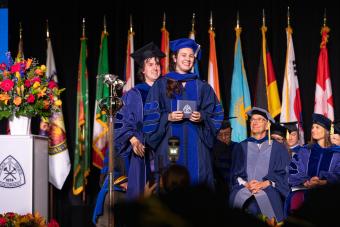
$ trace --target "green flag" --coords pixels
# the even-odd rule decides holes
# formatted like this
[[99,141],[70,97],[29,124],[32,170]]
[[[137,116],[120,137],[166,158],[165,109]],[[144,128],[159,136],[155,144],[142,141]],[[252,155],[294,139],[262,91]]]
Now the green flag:
[[84,191],[87,181],[86,177],[89,175],[90,167],[90,159],[89,155],[90,149],[89,127],[88,94],[88,76],[86,63],[87,53],[87,47],[86,38],[84,34],[81,39],[80,59],[79,61],[78,72],[77,97],[76,126],[74,162],[73,189],[73,194],[77,195]]
[[105,151],[108,147],[108,126],[107,115],[103,114],[98,106],[99,101],[103,98],[109,96],[109,88],[104,83],[104,75],[109,72],[108,53],[108,33],[105,31],[102,32],[100,49],[97,76],[96,97],[95,108],[94,114],[95,113],[93,129],[93,139],[92,146],[93,150],[92,157],[92,164],[101,170],[103,168],[103,164],[105,153]]

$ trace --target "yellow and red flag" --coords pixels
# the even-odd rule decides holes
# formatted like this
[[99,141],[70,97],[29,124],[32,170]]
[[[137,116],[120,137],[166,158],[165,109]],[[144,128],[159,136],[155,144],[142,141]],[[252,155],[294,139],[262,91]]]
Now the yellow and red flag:
[[262,108],[267,110],[273,118],[280,114],[281,110],[281,104],[277,84],[276,78],[272,61],[270,53],[267,47],[266,38],[266,34],[267,28],[264,24],[261,29],[262,35],[262,46],[260,62],[258,73],[254,106]]

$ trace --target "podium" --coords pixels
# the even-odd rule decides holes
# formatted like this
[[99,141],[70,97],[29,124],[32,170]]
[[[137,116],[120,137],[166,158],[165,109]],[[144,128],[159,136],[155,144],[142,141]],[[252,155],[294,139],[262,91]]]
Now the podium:
[[22,136],[0,135],[0,213],[13,212],[21,214],[32,213],[39,212],[43,217],[48,218],[48,180],[49,176],[48,143],[48,137],[33,135]]

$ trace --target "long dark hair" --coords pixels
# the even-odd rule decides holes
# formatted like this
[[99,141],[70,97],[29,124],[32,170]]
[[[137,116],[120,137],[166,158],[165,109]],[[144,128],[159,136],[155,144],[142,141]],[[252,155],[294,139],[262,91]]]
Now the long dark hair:
[[[167,97],[172,98],[174,98],[175,94],[181,94],[182,89],[182,85],[181,82],[175,80],[169,79],[167,80],[166,93]],[[174,60],[174,58],[177,58],[178,52],[178,51],[174,52],[171,52],[170,56],[169,69],[171,71],[175,71],[176,69],[176,63]]]

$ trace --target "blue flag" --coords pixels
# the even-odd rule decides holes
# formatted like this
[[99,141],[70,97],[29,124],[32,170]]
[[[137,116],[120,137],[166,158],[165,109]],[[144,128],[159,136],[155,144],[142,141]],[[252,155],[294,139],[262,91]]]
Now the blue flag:
[[236,118],[230,119],[232,129],[232,141],[236,142],[240,142],[247,138],[247,126],[246,122],[247,118],[246,112],[251,109],[251,102],[249,89],[247,79],[246,73],[244,68],[240,36],[241,32],[241,28],[239,27],[235,29],[236,33],[235,49],[234,60],[234,65],[232,78],[231,93],[231,99],[229,111],[229,117],[238,117]]

